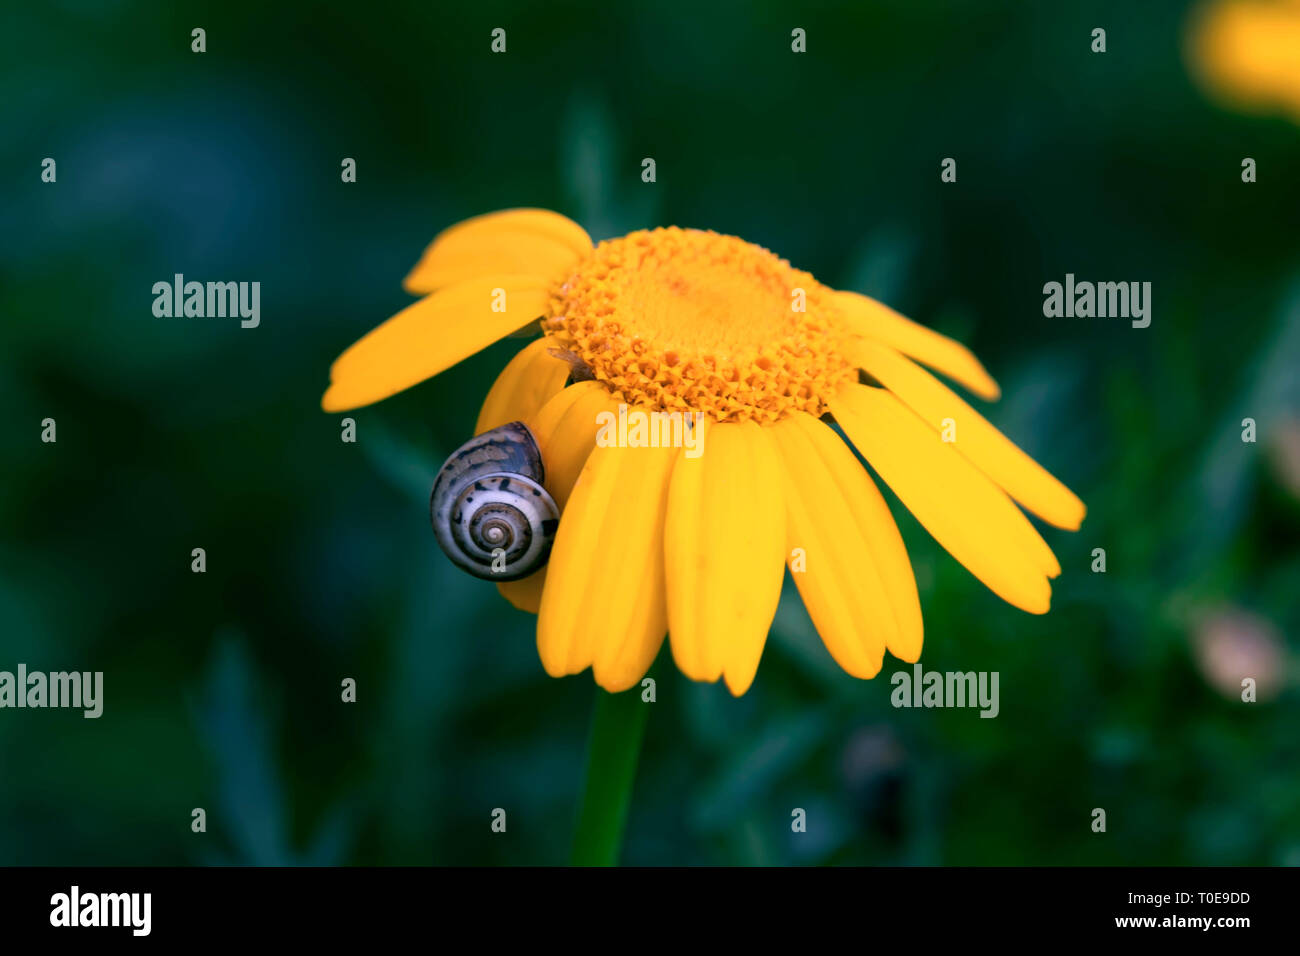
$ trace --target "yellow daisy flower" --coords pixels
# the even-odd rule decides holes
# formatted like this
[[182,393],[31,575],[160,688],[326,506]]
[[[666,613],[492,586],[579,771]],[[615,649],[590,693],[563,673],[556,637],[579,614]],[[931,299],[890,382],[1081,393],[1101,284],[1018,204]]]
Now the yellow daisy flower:
[[1283,110],[1300,123],[1300,0],[1218,0],[1200,9],[1190,28],[1190,53],[1193,64],[1207,86],[1223,99],[1237,107],[1253,111]]
[[[376,402],[438,373],[540,317],[544,335],[516,354],[489,391],[475,433],[520,420],[531,430],[545,468],[545,486],[562,512],[548,564],[530,577],[497,585],[515,606],[538,613],[538,650],[547,673],[558,677],[592,668],[596,682],[611,692],[632,688],[644,676],[668,633],[676,665],[692,680],[724,681],[739,696],[752,684],[777,605],[786,562],[811,617],[834,660],[855,677],[871,678],[881,670],[885,650],[909,664],[920,659],[923,620],[911,564],[888,506],[848,444],[826,422],[832,415],[859,452],[939,543],[1001,598],[1027,612],[1045,614],[1060,564],[1018,505],[1061,528],[1078,529],[1086,509],[1078,498],[919,364],[929,365],[989,401],[1000,396],[997,384],[967,348],[862,295],[832,290],[760,246],[714,232],[668,228],[640,231],[594,246],[581,226],[551,211],[519,208],[476,217],[440,233],[405,280],[406,290],[426,296],[369,333],[335,361],[322,407],[338,412]],[[702,413],[702,455],[674,447],[629,448],[597,443],[597,417],[622,405],[651,411]],[[587,373],[567,386],[575,365]]]

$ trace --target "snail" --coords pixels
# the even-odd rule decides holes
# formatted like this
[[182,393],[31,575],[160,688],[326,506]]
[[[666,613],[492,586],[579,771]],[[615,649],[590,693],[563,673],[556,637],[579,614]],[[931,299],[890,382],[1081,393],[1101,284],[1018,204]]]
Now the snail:
[[555,348],[549,348],[548,354],[566,363],[570,367],[569,384],[596,380],[597,376],[594,372],[578,354],[570,350]]
[[517,580],[535,572],[547,562],[559,520],[559,508],[544,487],[544,468],[537,442],[524,422],[515,421],[487,431],[460,446],[443,464],[433,486],[429,510],[436,540],[453,563],[479,578],[501,581]]

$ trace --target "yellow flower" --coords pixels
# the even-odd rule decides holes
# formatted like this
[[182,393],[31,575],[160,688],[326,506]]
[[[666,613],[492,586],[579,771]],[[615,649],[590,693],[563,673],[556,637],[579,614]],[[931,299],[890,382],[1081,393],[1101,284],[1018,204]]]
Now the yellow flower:
[[[999,387],[967,348],[859,294],[834,291],[761,247],[711,232],[670,228],[635,232],[594,247],[582,227],[553,212],[519,208],[458,223],[435,238],[405,282],[406,290],[427,295],[358,341],[334,363],[322,407],[334,412],[375,402],[427,379],[540,317],[545,336],[522,349],[493,384],[479,415],[477,434],[517,419],[528,424],[542,453],[548,489],[563,512],[548,565],[528,578],[498,585],[515,606],[538,613],[538,649],[546,672],[557,677],[591,668],[599,685],[615,692],[639,683],[668,633],[675,663],[692,680],[725,680],[734,695],[745,693],[752,681],[777,606],[786,562],[820,636],[841,668],[862,679],[879,673],[885,650],[909,664],[920,659],[923,621],[911,564],[888,506],[849,446],[824,420],[829,414],[925,529],[1003,600],[1032,613],[1046,613],[1059,562],[1015,502],[1057,527],[1077,529],[1086,511],[1080,500],[913,359],[932,367],[986,399],[997,399]],[[597,417],[623,404],[648,411],[703,413],[703,454],[692,456],[677,448],[629,448],[597,443]],[[556,353],[580,359],[594,378],[566,386],[572,366]]]
[[1284,110],[1300,123],[1300,0],[1220,0],[1203,8],[1193,22],[1190,34],[1190,53],[1193,64],[1207,85],[1224,100],[1240,108],[1255,111]]

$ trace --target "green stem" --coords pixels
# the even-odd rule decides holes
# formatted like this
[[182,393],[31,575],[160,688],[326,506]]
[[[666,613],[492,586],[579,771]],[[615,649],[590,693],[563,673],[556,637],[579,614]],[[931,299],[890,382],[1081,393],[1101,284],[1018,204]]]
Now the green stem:
[[598,688],[588,748],[586,782],[573,845],[572,864],[582,866],[613,866],[618,864],[639,755],[651,703],[642,702],[640,687],[617,694],[610,694]]

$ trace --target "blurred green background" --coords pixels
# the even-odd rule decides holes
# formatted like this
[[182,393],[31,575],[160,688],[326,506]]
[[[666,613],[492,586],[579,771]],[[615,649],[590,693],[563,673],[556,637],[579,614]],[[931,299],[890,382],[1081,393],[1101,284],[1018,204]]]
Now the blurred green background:
[[[355,445],[318,406],[334,356],[409,300],[398,283],[436,231],[469,215],[521,204],[556,208],[601,238],[660,223],[716,229],[765,245],[830,285],[866,292],[971,345],[1005,389],[988,416],[1081,495],[1090,509],[1081,533],[1044,532],[1064,566],[1049,616],[1032,617],[999,602],[896,506],[921,587],[927,669],[999,671],[1002,713],[891,708],[892,658],[874,682],[854,681],[830,662],[789,582],[754,688],[743,698],[681,678],[664,653],[623,854],[629,864],[1300,864],[1300,743],[1296,661],[1300,596],[1300,129],[1280,117],[1238,115],[1218,105],[1188,76],[1185,3],[849,2],[358,4],[56,2],[13,7],[0,37],[0,409],[0,670],[103,670],[106,712],[0,710],[0,864],[213,863],[544,864],[568,859],[594,690],[590,675],[552,681],[537,662],[533,621],[443,559],[427,524],[433,470],[472,430],[481,398],[521,340],[508,340],[426,384],[358,413]],[[198,280],[261,281],[261,327],[245,331],[235,319],[155,319],[151,286],[179,272]],[[1153,323],[1042,317],[1042,286],[1070,272],[1081,279],[1152,281]],[[1239,701],[1240,676],[1259,679],[1259,702]],[[1259,161],[1259,183],[1240,182],[1241,157]],[[958,183],[939,182],[941,158],[958,159]],[[1108,29],[1108,53],[1089,52],[1094,26]],[[492,28],[507,29],[507,54],[489,53]],[[340,183],[341,158],[357,159],[358,182]],[[190,53],[191,28],[207,29],[207,53]],[[342,678],[357,679],[358,703],[340,703]],[[207,809],[208,833],[190,832],[193,807]],[[57,419],[57,444],[39,441],[43,418]],[[494,807],[508,810],[508,833],[490,832]],[[790,832],[794,807],[808,810],[808,833]],[[1242,418],[1257,419],[1259,442],[1241,442]],[[192,548],[206,548],[207,573],[190,573]],[[807,54],[790,52],[792,28],[807,30]],[[57,184],[39,181],[45,156],[57,159]],[[1107,833],[1091,832],[1092,808],[1107,810]],[[1094,547],[1107,550],[1107,573],[1090,572]],[[657,159],[657,183],[640,181],[645,156]]]

